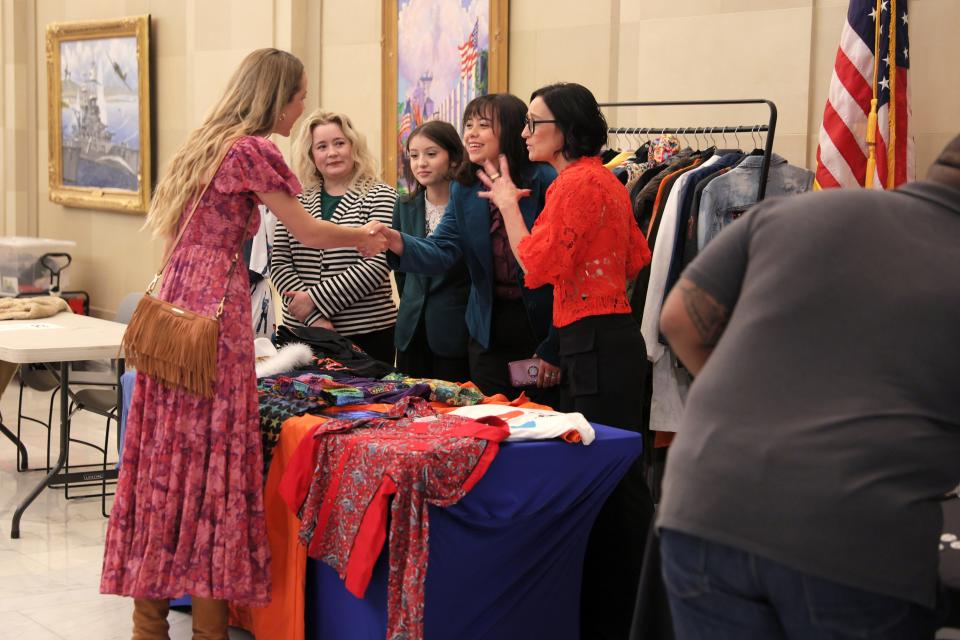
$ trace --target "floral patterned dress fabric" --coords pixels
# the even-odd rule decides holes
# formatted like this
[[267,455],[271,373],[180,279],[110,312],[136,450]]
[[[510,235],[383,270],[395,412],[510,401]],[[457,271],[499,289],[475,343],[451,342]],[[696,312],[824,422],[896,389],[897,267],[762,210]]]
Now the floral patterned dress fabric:
[[385,539],[389,511],[389,562],[387,608],[387,640],[417,640],[423,638],[424,588],[429,550],[428,505],[449,506],[459,501],[482,477],[509,432],[505,422],[494,416],[475,421],[454,415],[437,415],[424,399],[410,397],[394,405],[388,418],[353,421],[334,419],[320,425],[305,446],[315,448],[316,468],[306,496],[283,493],[292,507],[302,505],[300,539],[311,557],[324,561],[338,572],[350,592],[362,598]]
[[274,144],[260,137],[242,137],[233,144],[190,223],[166,271],[159,298],[202,314],[213,315],[226,286],[225,310],[220,325],[215,393],[212,398],[199,397],[177,388],[168,388],[139,372],[128,420],[121,470],[107,533],[100,589],[104,593],[159,599],[190,595],[228,600],[261,607],[270,601],[270,555],[264,520],[261,438],[254,361],[249,279],[245,269],[236,269],[227,283],[228,266],[243,240],[251,237],[259,224],[255,192],[300,193],[300,185]]
[[671,134],[655,137],[651,142],[648,155],[648,160],[658,163],[662,163],[666,162],[680,151],[680,146],[679,139],[675,136]]

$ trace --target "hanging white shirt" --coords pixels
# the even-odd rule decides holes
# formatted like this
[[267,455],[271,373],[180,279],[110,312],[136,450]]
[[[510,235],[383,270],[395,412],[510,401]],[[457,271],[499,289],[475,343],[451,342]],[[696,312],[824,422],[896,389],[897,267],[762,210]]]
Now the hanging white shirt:
[[670,190],[661,218],[660,225],[651,260],[649,281],[641,324],[641,331],[646,344],[648,360],[655,363],[660,359],[665,350],[665,345],[660,343],[659,319],[668,275],[676,241],[676,236],[679,214],[680,201],[690,174],[698,169],[710,166],[719,161],[720,157],[715,155],[695,168],[679,176]]
[[659,322],[668,274],[675,247],[682,195],[691,174],[701,168],[708,167],[720,160],[720,156],[714,155],[703,163],[678,177],[671,189],[664,207],[651,262],[650,276],[641,324],[641,331],[645,341],[648,359],[654,363],[653,370],[651,410],[649,429],[659,431],[675,431],[681,415],[686,391],[677,380],[673,359],[666,346],[660,342]]
[[271,338],[276,331],[276,316],[273,303],[273,297],[270,285],[270,263],[274,233],[278,218],[265,206],[259,205],[260,225],[252,240],[248,269],[261,275],[262,279],[250,285],[252,321],[255,337]]

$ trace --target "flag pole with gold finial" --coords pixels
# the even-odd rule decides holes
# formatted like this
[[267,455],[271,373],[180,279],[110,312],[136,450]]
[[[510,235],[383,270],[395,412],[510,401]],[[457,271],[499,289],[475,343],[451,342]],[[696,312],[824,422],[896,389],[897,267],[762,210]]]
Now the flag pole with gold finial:
[[881,0],[876,0],[875,6],[874,61],[874,74],[872,87],[873,95],[867,124],[866,139],[868,152],[864,188],[872,188],[876,164],[876,143],[878,92],[879,51],[882,19],[882,9]]

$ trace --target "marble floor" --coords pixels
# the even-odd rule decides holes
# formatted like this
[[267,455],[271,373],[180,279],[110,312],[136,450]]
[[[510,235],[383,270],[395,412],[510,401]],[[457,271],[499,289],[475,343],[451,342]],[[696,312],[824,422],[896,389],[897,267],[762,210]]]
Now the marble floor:
[[[132,600],[122,597],[101,595],[98,588],[107,520],[101,514],[100,498],[65,500],[63,489],[46,489],[27,509],[21,522],[21,538],[10,539],[11,519],[18,503],[43,477],[43,471],[16,472],[16,447],[0,434],[0,639],[12,640],[125,640],[131,637]],[[106,420],[93,414],[81,412],[74,417],[72,436],[102,443]],[[46,429],[33,423],[25,423],[23,437],[29,453],[31,466],[45,465]],[[19,386],[15,379],[0,399],[0,412],[6,425],[15,433]],[[23,414],[46,418],[49,394],[26,390]],[[171,640],[182,640],[191,638],[190,614],[170,611]],[[73,443],[70,463],[102,462],[102,454]],[[230,639],[251,639],[253,635],[237,629],[230,629]],[[55,459],[58,446],[55,433],[53,448]],[[58,410],[55,406],[54,422],[58,425]]]

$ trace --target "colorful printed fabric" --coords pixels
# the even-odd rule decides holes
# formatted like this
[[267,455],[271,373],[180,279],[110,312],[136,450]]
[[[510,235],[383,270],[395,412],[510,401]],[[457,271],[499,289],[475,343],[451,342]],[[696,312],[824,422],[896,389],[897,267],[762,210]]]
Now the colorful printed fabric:
[[335,379],[331,375],[319,374],[305,374],[295,377],[280,376],[271,380],[271,386],[274,393],[283,395],[290,394],[305,398],[319,397],[336,406],[343,406],[357,404],[392,404],[408,396],[427,398],[431,392],[429,385],[389,380],[379,380],[370,378],[342,377]]
[[319,398],[304,398],[293,395],[284,395],[271,393],[268,389],[261,387],[259,395],[260,427],[263,449],[263,472],[265,481],[268,473],[273,451],[279,441],[283,423],[290,417],[299,416],[309,413],[318,414],[328,404]]
[[469,406],[483,402],[484,396],[476,387],[464,386],[451,382],[442,380],[419,378],[413,378],[405,376],[401,373],[394,373],[383,377],[381,381],[396,381],[411,385],[425,384],[431,389],[428,397],[430,401],[443,403],[452,406]]
[[383,418],[387,416],[386,412],[369,409],[360,409],[358,410],[354,410],[340,411],[335,414],[332,414],[326,411],[321,412],[321,414],[344,420],[356,420],[372,418]]
[[328,357],[316,358],[314,366],[319,369],[330,371],[349,371],[349,368],[335,359]]
[[[308,413],[320,414],[324,408],[331,406],[382,404],[393,404],[408,396],[427,398],[431,392],[430,387],[422,383],[411,384],[366,378],[346,377],[335,379],[328,375],[311,373],[297,376],[280,376],[265,378],[258,381],[258,389],[260,416],[260,426],[263,448],[264,466],[264,478],[268,472],[273,450],[279,440],[281,429],[286,419]],[[363,410],[337,414],[338,419],[355,419],[384,416],[379,412]]]
[[657,163],[664,163],[679,152],[680,148],[679,138],[672,134],[666,134],[654,138],[651,142],[648,155],[648,160]]
[[295,509],[302,503],[300,538],[311,557],[322,560],[336,570],[351,593],[362,598],[387,534],[384,529],[389,519],[389,554],[387,640],[416,640],[423,637],[424,589],[429,547],[428,505],[449,506],[459,501],[483,475],[510,431],[501,419],[492,416],[478,421],[451,415],[434,416],[434,410],[421,398],[405,398],[392,409],[389,418],[362,420],[330,420],[318,426],[307,446],[315,447],[315,473],[306,495],[283,495]]
[[354,386],[336,381],[330,375],[310,373],[294,377],[288,376],[279,376],[260,382],[261,389],[268,387],[273,395],[289,396],[301,398],[321,398],[336,406],[361,403],[364,397],[363,392]]
[[336,380],[340,383],[351,385],[363,393],[363,404],[393,404],[407,397],[411,396],[429,399],[431,392],[430,386],[422,382],[402,380],[398,381],[384,379],[378,380],[367,378],[359,378],[341,377]]

